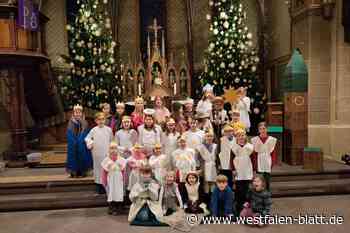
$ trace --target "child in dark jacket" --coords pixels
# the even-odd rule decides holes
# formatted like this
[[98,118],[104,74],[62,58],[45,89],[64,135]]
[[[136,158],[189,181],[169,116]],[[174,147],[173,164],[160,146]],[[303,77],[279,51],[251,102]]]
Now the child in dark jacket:
[[216,186],[213,191],[211,197],[210,209],[211,209],[212,216],[219,217],[225,217],[232,216],[233,214],[234,193],[232,191],[230,187],[228,187],[228,180],[226,176],[222,175],[218,175],[216,179]]
[[270,214],[271,206],[272,205],[271,194],[266,188],[266,182],[263,176],[259,175],[258,175],[254,177],[253,181],[252,186],[247,195],[247,201],[244,205],[244,209],[241,211],[240,216],[245,217],[265,216]]

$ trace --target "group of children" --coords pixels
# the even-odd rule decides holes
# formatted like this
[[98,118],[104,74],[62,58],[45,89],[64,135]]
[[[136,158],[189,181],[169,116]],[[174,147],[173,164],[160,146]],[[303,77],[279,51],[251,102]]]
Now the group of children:
[[98,194],[106,192],[109,205],[108,213],[116,216],[123,203],[131,202],[128,220],[132,223],[142,225],[162,223],[162,216],[169,216],[181,209],[186,213],[219,216],[241,215],[245,216],[268,215],[271,207],[270,180],[271,169],[276,157],[275,149],[276,139],[267,134],[267,125],[263,122],[258,125],[259,135],[249,140],[247,133],[248,129],[240,118],[240,111],[235,109],[228,114],[223,108],[223,98],[212,96],[210,91],[205,93],[203,99],[199,102],[195,111],[193,109],[193,100],[188,99],[179,106],[175,106],[173,114],[164,106],[160,97],[156,97],[154,107],[144,109],[145,102],[140,96],[135,99],[135,108],[130,116],[125,114],[125,105],[121,103],[116,104],[116,115],[111,115],[109,104],[104,104],[102,111],[96,114],[95,119],[96,126],[89,131],[83,116],[83,108],[78,105],[74,107],[72,118],[68,125],[68,152],[67,167],[72,177],[86,176],[87,172],[92,165]]

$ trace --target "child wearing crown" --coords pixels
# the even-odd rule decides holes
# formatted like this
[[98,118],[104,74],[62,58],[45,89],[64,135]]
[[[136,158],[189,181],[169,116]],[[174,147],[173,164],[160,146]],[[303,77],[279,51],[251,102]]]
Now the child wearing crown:
[[100,194],[104,193],[104,189],[102,185],[101,174],[101,163],[108,154],[108,149],[111,142],[113,138],[113,134],[111,128],[105,125],[105,115],[102,111],[95,114],[95,123],[97,124],[89,133],[86,137],[85,140],[87,147],[92,151],[93,161],[93,167],[95,182],[97,186],[97,192]]
[[88,123],[84,120],[83,115],[83,107],[80,105],[75,105],[73,108],[73,113],[71,118],[68,123],[67,132],[67,157],[66,168],[72,178],[79,177],[85,177],[87,172],[92,168],[92,159],[90,151],[87,148],[84,140],[89,131],[88,127]]
[[146,163],[147,161],[146,155],[143,152],[143,148],[137,143],[136,143],[131,151],[131,156],[127,159],[128,167],[131,169],[128,181],[127,190],[130,191],[133,185],[139,181],[139,177],[140,175],[139,170],[140,172],[140,167]]
[[136,131],[138,128],[138,127],[144,123],[144,101],[142,97],[136,97],[134,103],[135,101],[135,108],[131,115],[131,119],[133,127]]
[[215,180],[217,175],[216,162],[217,155],[218,151],[217,144],[214,143],[214,134],[212,130],[207,130],[205,133],[205,138],[204,142],[197,147],[197,149],[201,166],[200,166],[202,171],[204,172],[204,184],[205,192],[207,193],[211,193],[211,192],[215,186]]
[[101,164],[103,171],[102,180],[107,192],[107,201],[109,204],[109,208],[108,213],[111,214],[116,215],[118,211],[121,207],[124,197],[123,172],[126,166],[126,160],[122,157],[120,152],[118,149],[118,144],[112,141],[109,146],[109,153],[107,157],[101,162]]
[[158,184],[163,184],[164,182],[164,178],[167,172],[167,171],[170,167],[168,156],[169,155],[163,154],[162,153],[162,145],[158,143],[154,146],[153,154],[150,158],[149,160],[149,164],[151,167],[156,180],[160,183]]

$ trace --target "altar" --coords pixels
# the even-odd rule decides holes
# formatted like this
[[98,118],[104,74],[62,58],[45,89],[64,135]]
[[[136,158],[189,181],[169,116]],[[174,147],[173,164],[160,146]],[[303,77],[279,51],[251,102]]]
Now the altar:
[[158,24],[156,17],[148,28],[149,30],[147,36],[147,60],[143,62],[141,54],[139,57],[137,63],[131,63],[130,55],[127,64],[121,64],[122,81],[125,88],[124,95],[124,99],[131,100],[136,96],[142,96],[146,98],[151,98],[156,96],[169,97],[172,99],[177,99],[191,96],[191,79],[187,57],[183,51],[181,64],[175,64],[174,59],[174,54],[171,54],[169,60],[166,56],[166,48],[165,29]]

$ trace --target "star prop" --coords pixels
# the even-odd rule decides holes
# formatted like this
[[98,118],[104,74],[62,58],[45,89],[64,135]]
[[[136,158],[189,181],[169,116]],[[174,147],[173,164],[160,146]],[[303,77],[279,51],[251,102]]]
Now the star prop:
[[223,91],[225,92],[223,96],[223,97],[225,101],[225,103],[229,103],[233,106],[237,101],[239,97],[238,96],[238,90],[236,90],[232,88],[231,89],[225,90]]

